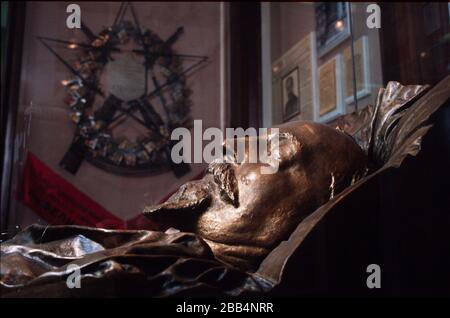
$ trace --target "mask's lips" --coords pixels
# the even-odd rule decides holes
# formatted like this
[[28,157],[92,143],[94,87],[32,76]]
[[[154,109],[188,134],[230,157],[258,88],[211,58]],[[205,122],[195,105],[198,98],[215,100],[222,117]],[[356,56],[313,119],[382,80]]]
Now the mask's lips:
[[194,229],[197,218],[209,205],[211,197],[210,196],[210,190],[208,190],[206,184],[200,181],[195,181],[182,185],[178,191],[174,194],[164,203],[154,206],[148,206],[144,208],[143,214],[152,221],[159,225],[163,230],[170,227],[174,227],[184,231],[191,231]]

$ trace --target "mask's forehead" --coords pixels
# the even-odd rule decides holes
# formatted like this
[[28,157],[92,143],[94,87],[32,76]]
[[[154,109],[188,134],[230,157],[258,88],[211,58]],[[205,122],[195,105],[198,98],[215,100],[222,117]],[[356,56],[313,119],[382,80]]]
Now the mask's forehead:
[[300,153],[302,148],[302,144],[298,137],[292,133],[287,131],[281,131],[270,138],[272,155],[277,158],[278,157],[279,162],[279,166],[281,169],[286,168],[299,161]]
[[[282,126],[265,129],[260,129],[260,134],[256,136],[242,136],[225,139],[223,143],[224,158],[224,162],[231,164],[238,169],[247,164],[258,164],[253,166],[254,169],[262,169],[261,174],[273,174],[277,172],[279,167],[287,167],[299,160],[299,156],[303,146],[302,139],[302,130],[295,126]],[[246,165],[243,172],[248,170]]]

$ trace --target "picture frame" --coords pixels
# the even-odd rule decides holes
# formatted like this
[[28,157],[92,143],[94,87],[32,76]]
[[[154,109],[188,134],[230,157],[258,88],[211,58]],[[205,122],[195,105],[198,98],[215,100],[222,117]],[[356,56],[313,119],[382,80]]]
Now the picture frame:
[[[314,110],[316,101],[317,81],[317,65],[316,42],[315,32],[313,30],[295,44],[278,59],[272,62],[272,92],[272,102],[270,116],[270,121],[272,125],[280,124],[288,121],[295,120],[314,121]],[[290,75],[294,69],[298,69],[298,78],[300,106],[300,112],[292,113],[292,116],[284,116],[283,89],[283,81],[289,73]]]
[[342,75],[342,55],[338,54],[324,63],[318,68],[317,75],[318,84],[317,85],[315,109],[314,113],[315,115],[315,121],[323,123],[329,122],[341,115],[345,114],[345,107],[343,98]]
[[[370,85],[369,48],[368,37],[364,35],[354,42],[354,56],[356,79],[356,88],[357,90],[356,95],[357,101],[371,94]],[[353,83],[353,68],[351,48],[349,45],[343,52],[343,61],[344,95],[346,104],[354,104]]]
[[296,116],[301,113],[300,96],[300,84],[299,67],[296,67],[290,71],[282,77],[281,84],[283,115],[283,122],[284,122]]
[[316,33],[317,39],[317,53],[319,58],[322,57],[350,36],[350,26],[349,20],[350,6],[348,2],[316,2],[315,7]]

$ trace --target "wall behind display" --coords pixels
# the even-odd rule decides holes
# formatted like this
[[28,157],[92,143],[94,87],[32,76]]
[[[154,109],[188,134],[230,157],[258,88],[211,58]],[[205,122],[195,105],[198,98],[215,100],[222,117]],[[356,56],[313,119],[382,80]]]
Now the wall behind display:
[[[26,149],[30,150],[59,175],[111,212],[124,220],[138,215],[145,204],[156,203],[180,185],[200,173],[204,165],[193,165],[191,173],[178,180],[171,172],[160,175],[147,177],[122,177],[108,173],[84,162],[75,176],[62,169],[58,165],[71,142],[75,128],[68,116],[68,108],[64,103],[65,92],[59,81],[68,77],[68,70],[37,41],[36,36],[40,35],[64,39],[69,39],[80,31],[69,30],[65,25],[67,15],[66,10],[67,2],[29,2],[27,6],[23,61],[22,65],[20,103],[17,130],[17,145],[14,168],[13,193],[20,181],[20,174]],[[192,119],[203,119],[203,127],[220,127],[220,28],[221,14],[219,3],[147,3],[135,2],[134,6],[142,26],[155,31],[162,39],[166,39],[180,26],[184,26],[184,33],[174,45],[174,50],[182,53],[208,56],[209,63],[187,79],[187,85],[193,92],[191,98],[193,105],[191,109]],[[82,20],[95,32],[111,25],[120,6],[120,2],[81,2]],[[37,221],[45,223],[23,205],[13,199],[10,214],[10,223],[24,226]],[[77,38],[83,38],[78,34]]]
[[[271,62],[276,61],[300,41],[301,41],[311,32],[315,30],[314,3],[271,3],[270,13],[270,18],[271,32],[270,36],[271,46]],[[358,100],[358,107],[361,108],[369,104],[374,104],[378,90],[382,85],[382,75],[378,29],[369,29],[366,24],[367,15],[366,8],[369,3],[352,3],[353,25],[354,39],[356,40],[366,34],[369,50],[369,66],[370,72],[369,83],[370,95]],[[343,53],[345,49],[349,47],[352,39],[348,38],[323,56],[317,59],[317,67],[319,67],[337,55]],[[354,110],[354,103],[346,103],[346,112],[350,112]],[[278,113],[274,109],[282,106],[273,104],[274,114]],[[280,118],[273,118],[273,123],[278,123]],[[299,119],[300,117],[292,119]]]

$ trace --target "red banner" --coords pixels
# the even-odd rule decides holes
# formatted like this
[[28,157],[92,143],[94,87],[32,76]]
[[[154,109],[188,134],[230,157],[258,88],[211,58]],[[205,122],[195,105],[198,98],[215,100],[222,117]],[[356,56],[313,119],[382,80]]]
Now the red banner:
[[34,155],[29,152],[27,156],[26,162],[23,173],[23,180],[21,190],[18,194],[22,201],[46,221],[53,225],[63,225],[67,224],[96,227],[115,229],[123,229],[125,225],[123,221],[109,212],[97,203],[61,177],[49,168]]

